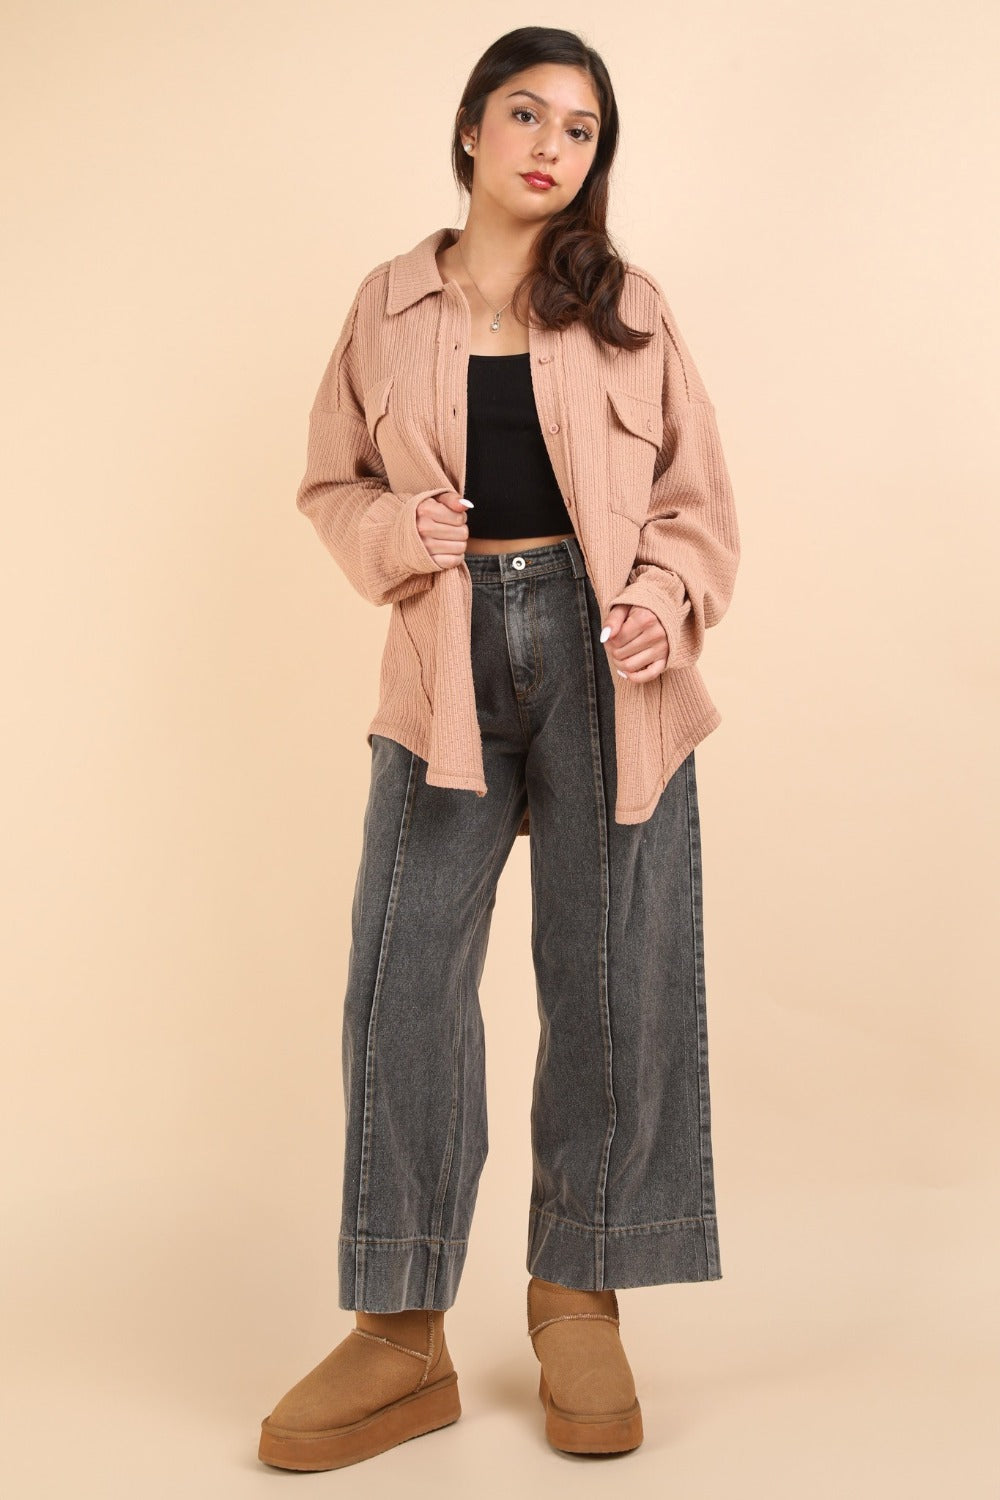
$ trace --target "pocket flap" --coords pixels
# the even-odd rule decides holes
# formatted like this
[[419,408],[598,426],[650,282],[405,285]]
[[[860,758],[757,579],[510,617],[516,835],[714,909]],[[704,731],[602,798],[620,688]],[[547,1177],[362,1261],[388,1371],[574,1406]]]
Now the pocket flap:
[[659,403],[614,386],[607,386],[607,392],[612,406],[620,422],[631,432],[655,445],[659,449],[663,434],[663,417],[661,407]]
[[374,438],[375,428],[380,418],[387,410],[389,395],[394,379],[394,375],[387,375],[373,384],[364,392],[363,399],[365,418],[370,435]]

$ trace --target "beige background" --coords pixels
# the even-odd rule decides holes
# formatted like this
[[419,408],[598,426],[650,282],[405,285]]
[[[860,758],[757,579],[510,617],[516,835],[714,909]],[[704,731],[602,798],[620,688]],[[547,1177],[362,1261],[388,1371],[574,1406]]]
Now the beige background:
[[463,1288],[448,1325],[465,1407],[460,1424],[311,1485],[316,1494],[364,1483],[369,1494],[593,1494],[611,1482],[686,1499],[997,1496],[997,1258],[996,967],[985,936],[997,893],[996,512],[996,12],[982,4],[847,3],[426,7],[171,1],[73,4],[6,4],[2,46],[5,624],[4,1494],[172,1497],[264,1494],[282,1478],[255,1460],[259,1419],[352,1325],[335,1296],[341,1138],[340,1019],[378,661],[388,616],[357,598],[294,506],[310,402],[356,283],[370,266],[465,214],[448,172],[449,128],[463,82],[481,49],[509,27],[535,22],[576,28],[606,56],[624,120],[611,226],[619,248],[662,282],[714,398],[736,489],[745,551],[732,609],[707,644],[702,667],[724,722],[700,749],[713,1111],[723,1280],[623,1292],[623,1334],[643,1401],[647,1440],[621,1469],[547,1448],[524,1312],[529,1093],[538,1022],[529,953],[528,844],[521,839],[504,874],[482,995],[489,1051],[491,1140]]

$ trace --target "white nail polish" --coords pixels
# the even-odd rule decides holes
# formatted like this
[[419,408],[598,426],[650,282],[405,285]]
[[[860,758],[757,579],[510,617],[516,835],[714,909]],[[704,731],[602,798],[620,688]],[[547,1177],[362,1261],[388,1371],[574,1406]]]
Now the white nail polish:
[[617,669],[618,675],[624,678],[627,678],[627,673],[621,670],[622,669]]
[[461,497],[461,503],[468,508],[474,508],[474,504],[470,501],[464,498],[465,497]]
[[600,640],[603,644],[607,640],[611,633],[611,626],[605,626],[600,635]]

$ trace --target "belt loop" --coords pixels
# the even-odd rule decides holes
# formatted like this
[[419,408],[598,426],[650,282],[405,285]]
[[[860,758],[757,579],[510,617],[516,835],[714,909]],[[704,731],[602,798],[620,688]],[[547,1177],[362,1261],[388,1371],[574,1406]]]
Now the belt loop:
[[575,580],[586,575],[586,569],[582,554],[577,537],[574,535],[563,539],[563,543],[569,553]]

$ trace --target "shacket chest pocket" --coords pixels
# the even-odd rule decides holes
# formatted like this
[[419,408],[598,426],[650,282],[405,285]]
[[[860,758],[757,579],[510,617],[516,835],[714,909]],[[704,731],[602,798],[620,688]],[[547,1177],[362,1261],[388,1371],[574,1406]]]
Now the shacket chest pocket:
[[387,452],[384,446],[389,426],[384,420],[388,412],[391,392],[395,376],[387,375],[375,382],[364,391],[363,398],[365,421],[371,439],[382,455],[384,462],[391,462],[391,454]]
[[420,489],[435,482],[435,478],[424,478],[423,474],[436,474],[435,458],[421,427],[419,406],[409,397],[406,383],[400,384],[399,375],[395,372],[390,375],[382,375],[368,387],[363,396],[364,422],[372,442],[381,454],[391,488]]
[[610,384],[607,388],[607,479],[609,503],[612,509],[641,525],[647,517],[655,463],[663,439],[663,413],[659,402]]

